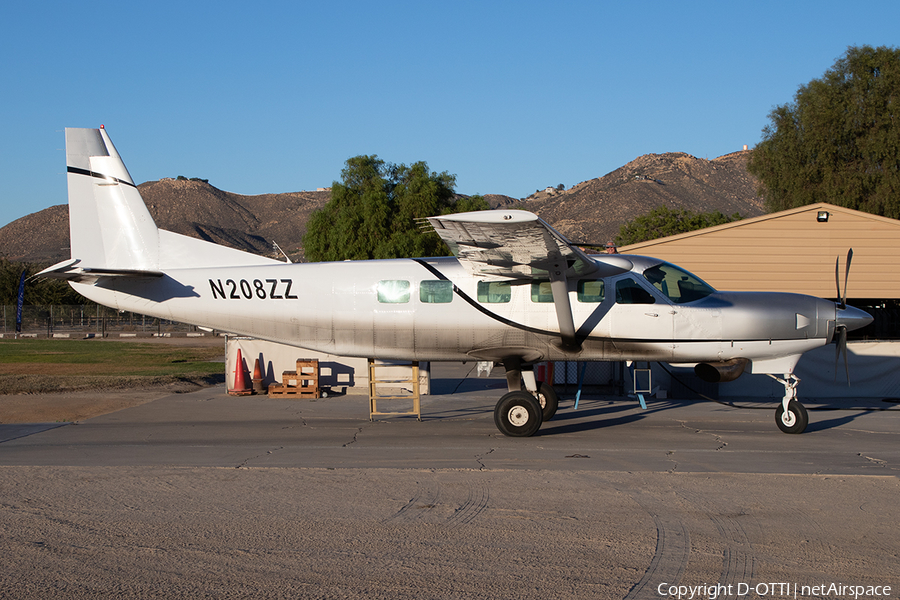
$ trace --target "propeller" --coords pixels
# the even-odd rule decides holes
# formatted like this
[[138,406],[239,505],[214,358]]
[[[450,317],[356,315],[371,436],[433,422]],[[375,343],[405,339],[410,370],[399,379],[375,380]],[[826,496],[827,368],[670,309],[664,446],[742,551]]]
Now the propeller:
[[[838,362],[842,353],[844,357],[844,363],[848,386],[850,385],[849,370],[849,360],[847,352],[847,334],[848,330],[846,324],[840,324],[840,319],[836,319],[836,328],[835,332],[838,337],[836,344],[835,367],[835,382],[836,382]],[[837,297],[839,301],[837,304],[837,310],[846,310],[847,286],[853,253],[852,247],[847,254],[843,294],[841,294],[839,275],[839,257],[836,258],[835,270],[835,274]]]

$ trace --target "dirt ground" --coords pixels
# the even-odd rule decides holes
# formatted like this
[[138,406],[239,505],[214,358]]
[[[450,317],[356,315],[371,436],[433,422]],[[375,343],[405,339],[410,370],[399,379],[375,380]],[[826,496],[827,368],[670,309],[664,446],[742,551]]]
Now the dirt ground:
[[[188,393],[201,388],[195,383],[180,382],[142,388],[104,389],[80,392],[44,393],[7,395],[0,395],[0,423],[28,423],[73,422],[90,418],[146,403],[174,393]],[[111,343],[132,342],[200,346],[221,346],[224,354],[225,341],[223,337],[203,337],[139,338],[141,339],[112,337],[96,340],[98,343]],[[65,340],[59,340],[64,345]]]
[[199,386],[183,383],[156,387],[151,389],[129,389],[43,394],[0,395],[0,423],[28,423],[75,422],[143,404],[174,393],[185,393],[197,390]]

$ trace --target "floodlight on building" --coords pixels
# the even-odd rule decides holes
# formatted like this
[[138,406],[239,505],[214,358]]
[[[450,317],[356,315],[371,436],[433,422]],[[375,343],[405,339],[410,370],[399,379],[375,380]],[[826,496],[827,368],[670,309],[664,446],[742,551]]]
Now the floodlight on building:
[[818,211],[817,216],[817,222],[827,222],[829,217],[829,213],[826,211]]

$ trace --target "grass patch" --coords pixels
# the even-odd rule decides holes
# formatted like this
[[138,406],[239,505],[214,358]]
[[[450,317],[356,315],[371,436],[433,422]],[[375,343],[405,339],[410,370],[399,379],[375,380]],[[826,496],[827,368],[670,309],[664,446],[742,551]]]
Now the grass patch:
[[16,340],[0,340],[0,394],[42,393],[99,389],[133,388],[183,382],[205,385],[224,381],[224,345],[181,345],[161,343],[113,342],[98,340],[52,340],[20,339]]

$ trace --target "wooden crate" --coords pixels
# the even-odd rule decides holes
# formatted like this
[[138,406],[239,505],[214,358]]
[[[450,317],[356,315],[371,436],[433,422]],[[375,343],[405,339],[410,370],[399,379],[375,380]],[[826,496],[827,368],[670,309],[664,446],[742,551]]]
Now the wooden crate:
[[319,375],[318,359],[297,359],[295,371],[283,371],[282,376],[282,384],[270,384],[268,391],[269,396],[274,397],[309,398],[320,398]]

